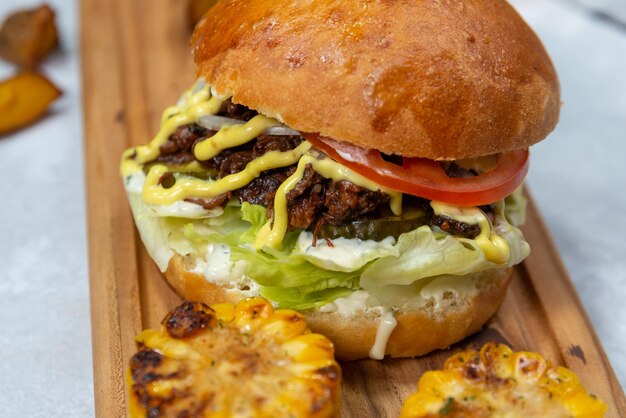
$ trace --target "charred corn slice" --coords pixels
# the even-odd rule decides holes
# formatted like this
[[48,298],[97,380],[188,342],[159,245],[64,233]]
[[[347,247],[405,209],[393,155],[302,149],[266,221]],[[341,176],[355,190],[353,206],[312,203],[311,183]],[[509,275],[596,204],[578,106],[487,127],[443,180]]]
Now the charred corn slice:
[[271,304],[262,298],[250,298],[235,305],[225,304],[209,306],[199,303],[187,302],[171,311],[163,321],[161,330],[145,330],[135,338],[140,350],[132,357],[127,375],[130,417],[190,417],[338,417],[341,371],[334,357],[333,344],[323,335],[310,333],[302,316],[291,310],[274,310]]
[[452,356],[446,361],[443,370],[425,372],[419,381],[417,391],[406,400],[400,418],[473,417],[479,418],[486,417],[526,418],[533,417],[594,418],[603,416],[607,408],[604,402],[587,393],[574,373],[563,367],[550,367],[549,363],[538,354],[530,352],[513,352],[509,347],[500,344],[488,343],[479,351],[467,351]]

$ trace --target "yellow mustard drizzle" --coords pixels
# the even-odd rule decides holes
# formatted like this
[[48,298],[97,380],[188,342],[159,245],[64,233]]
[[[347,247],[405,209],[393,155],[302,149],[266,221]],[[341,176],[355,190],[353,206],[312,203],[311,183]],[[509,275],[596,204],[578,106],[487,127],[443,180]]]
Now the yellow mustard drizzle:
[[[133,158],[129,158],[134,154],[134,148],[131,148],[124,151],[122,158],[121,171],[122,177],[126,177],[138,171],[142,170],[142,165],[136,162]],[[200,164],[198,161],[193,161],[179,166],[174,170],[170,169],[169,171],[176,171],[190,173],[199,173],[203,174],[207,172],[207,169]]]
[[122,177],[125,178],[132,174],[141,170],[143,166],[137,162],[133,156],[135,152],[135,148],[131,148],[125,150],[122,155],[121,164],[120,169]]
[[347,180],[358,186],[374,191],[380,190],[390,195],[390,206],[393,213],[400,216],[402,209],[402,193],[383,187],[329,158],[319,159],[311,153],[307,153],[300,159],[295,173],[282,183],[275,194],[274,207],[274,219],[267,222],[258,233],[255,242],[255,247],[259,249],[265,246],[276,248],[281,245],[288,227],[287,195],[302,178],[307,164],[311,164],[313,169],[322,176],[336,181]]
[[[162,113],[161,122],[161,126],[171,117],[192,105],[197,104],[204,99],[207,100],[206,91],[203,91],[204,87],[199,86],[201,82],[197,81],[192,87],[183,92],[178,102],[183,104],[181,106],[177,105],[167,107]],[[194,96],[194,92],[197,93],[203,92],[201,93],[203,94]],[[210,94],[210,86],[209,88],[209,92]],[[209,94],[209,98],[211,97]]]
[[159,156],[160,148],[176,130],[180,126],[191,123],[195,123],[203,116],[218,113],[223,105],[223,101],[211,95],[210,86],[206,85],[199,88],[197,84],[182,94],[182,104],[166,108],[162,115],[160,129],[150,143],[132,148],[127,150],[123,153],[120,170],[125,177],[141,169],[142,164],[154,160]]
[[196,158],[202,161],[208,160],[216,155],[225,149],[243,145],[258,136],[270,127],[279,125],[278,121],[272,118],[258,114],[243,125],[223,125],[215,135],[205,139],[196,145],[194,149],[194,154]]
[[193,161],[183,165],[178,168],[178,171],[186,172],[205,173],[206,173],[207,169],[201,165],[198,161]]
[[293,165],[310,149],[311,144],[305,141],[296,148],[287,152],[271,151],[247,164],[244,170],[224,177],[218,180],[205,180],[189,178],[178,178],[173,186],[167,189],[159,185],[159,179],[170,170],[164,165],[154,165],[147,174],[142,195],[144,201],[149,204],[164,205],[172,204],[179,200],[191,197],[210,198],[243,187],[259,176],[262,171]]
[[510,249],[506,241],[500,237],[493,231],[489,221],[485,215],[480,209],[473,207],[458,207],[435,201],[431,201],[430,205],[433,209],[435,214],[449,217],[458,221],[472,225],[478,224],[481,232],[474,240],[484,252],[487,259],[498,264],[504,264],[510,259]]
[[[241,172],[232,174],[218,180],[207,180],[179,177],[173,186],[166,189],[159,184],[161,177],[170,171],[165,165],[155,164],[147,174],[142,195],[144,202],[159,205],[168,205],[189,197],[213,197],[246,186],[263,171],[298,164],[296,172],[280,185],[275,196],[274,207],[274,219],[267,222],[258,233],[255,244],[258,249],[267,246],[276,248],[281,245],[288,228],[287,195],[302,178],[306,165],[311,164],[316,172],[324,177],[337,181],[346,180],[369,190],[380,190],[390,195],[390,206],[393,213],[400,216],[402,209],[402,193],[383,187],[328,158],[319,159],[317,154],[308,152],[312,145],[305,140],[300,146],[287,152],[271,151],[249,163]],[[160,148],[176,130],[180,126],[191,123],[197,123],[201,117],[218,113],[223,105],[223,101],[212,95],[208,85],[195,85],[184,93],[180,104],[166,108],[162,114],[160,130],[149,144],[127,149],[122,156],[121,171],[124,177],[141,170],[144,163],[152,161],[159,156]],[[197,144],[193,152],[198,160],[208,160],[223,150],[244,144],[257,137],[269,127],[279,125],[277,120],[258,114],[243,125],[223,125],[216,134]],[[510,256],[509,244],[493,232],[487,217],[478,208],[461,208],[433,201],[431,205],[437,214],[445,215],[466,223],[479,225],[481,232],[474,240],[483,250],[487,259],[499,264],[506,262]],[[189,171],[203,170],[198,162],[189,164]]]

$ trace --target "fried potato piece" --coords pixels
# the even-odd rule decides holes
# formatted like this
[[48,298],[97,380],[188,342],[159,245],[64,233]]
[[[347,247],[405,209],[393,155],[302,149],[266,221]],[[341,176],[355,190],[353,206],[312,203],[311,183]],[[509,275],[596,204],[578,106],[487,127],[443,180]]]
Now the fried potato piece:
[[129,395],[129,414],[130,418],[143,417],[333,417],[338,416],[341,376],[341,370],[334,358],[334,346],[325,336],[309,332],[303,317],[299,313],[289,310],[275,310],[266,299],[256,297],[235,304],[218,304],[210,307],[202,303],[186,302],[169,313],[162,322],[162,330],[145,330],[135,338],[140,350],[131,359],[127,375]]
[[202,17],[205,13],[207,11],[216,4],[218,0],[189,0],[188,5],[188,18],[190,27],[193,28]]
[[446,361],[443,370],[425,372],[419,381],[417,391],[405,400],[400,418],[474,417],[478,418],[487,417],[527,418],[532,417],[578,417],[592,418],[604,416],[607,408],[605,403],[587,393],[573,372],[563,367],[552,367],[539,354],[531,352],[514,352],[507,346],[488,342],[480,351],[467,351],[452,356]]
[[58,35],[53,11],[49,6],[44,4],[34,9],[19,11],[8,16],[0,29],[0,57],[21,67],[28,69],[34,68],[58,45]]
[[8,133],[24,127],[32,123],[41,117],[46,111],[50,104],[63,93],[55,85],[42,75],[34,72],[25,72],[0,82],[0,125],[0,135]]

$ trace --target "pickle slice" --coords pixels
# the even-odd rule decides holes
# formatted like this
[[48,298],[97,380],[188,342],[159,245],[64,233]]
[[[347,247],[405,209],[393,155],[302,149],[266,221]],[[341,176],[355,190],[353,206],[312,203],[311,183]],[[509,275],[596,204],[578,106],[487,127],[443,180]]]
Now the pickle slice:
[[401,234],[411,231],[423,225],[430,225],[432,218],[432,212],[428,212],[421,209],[406,210],[401,216],[387,216],[374,219],[358,220],[342,225],[335,225],[325,224],[319,229],[317,234],[318,238],[336,239],[341,237],[344,238],[357,238],[363,240],[371,240],[380,241],[389,236],[391,236],[397,239]]

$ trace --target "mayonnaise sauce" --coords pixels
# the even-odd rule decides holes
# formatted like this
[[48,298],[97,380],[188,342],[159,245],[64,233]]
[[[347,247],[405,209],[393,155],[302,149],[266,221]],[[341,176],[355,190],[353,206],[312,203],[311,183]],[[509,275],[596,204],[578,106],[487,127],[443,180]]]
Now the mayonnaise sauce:
[[334,300],[333,304],[335,308],[334,310],[341,314],[346,315],[352,315],[356,312],[360,310],[365,310],[367,306],[366,302],[370,295],[368,291],[362,290],[357,290],[353,292],[353,293],[346,297],[341,297]]
[[382,313],[378,326],[374,343],[369,352],[369,358],[380,360],[384,358],[386,352],[386,348],[390,337],[397,324],[394,313],[390,308],[383,306],[368,306],[368,300],[370,297],[370,292],[363,290],[357,290],[346,297],[341,297],[336,299],[332,302],[322,306],[319,310],[324,313],[331,313],[335,312],[341,315],[348,316],[354,315],[359,311],[378,311]]
[[397,324],[397,320],[394,315],[393,311],[389,310],[384,313],[380,320],[377,331],[374,345],[372,347],[369,352],[369,357],[373,359],[380,360],[384,358],[388,341]]

